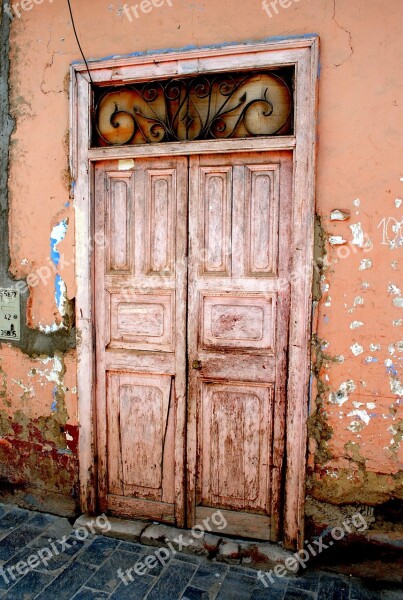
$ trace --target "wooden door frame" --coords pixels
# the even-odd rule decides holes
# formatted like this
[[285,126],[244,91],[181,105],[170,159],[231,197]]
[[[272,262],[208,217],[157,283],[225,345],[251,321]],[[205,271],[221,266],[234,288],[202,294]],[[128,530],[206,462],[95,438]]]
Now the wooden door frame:
[[293,263],[291,277],[291,308],[287,392],[285,490],[284,511],[284,543],[287,548],[301,547],[303,543],[308,399],[309,392],[312,286],[313,263],[315,190],[315,155],[319,38],[315,35],[268,40],[256,43],[225,45],[220,47],[138,54],[129,57],[90,61],[89,66],[94,85],[107,86],[186,75],[287,66],[295,66],[295,109],[294,132],[293,136],[147,144],[140,146],[90,148],[92,97],[89,79],[85,63],[71,64],[70,103],[70,166],[73,185],[75,213],[76,275],[77,286],[76,309],[78,371],[78,404],[80,424],[79,453],[80,506],[83,512],[95,513],[97,508],[97,495],[94,363],[93,254],[92,246],[93,230],[92,208],[94,163],[99,160],[122,159],[150,156],[179,155],[267,150],[292,150],[294,154],[292,248]]

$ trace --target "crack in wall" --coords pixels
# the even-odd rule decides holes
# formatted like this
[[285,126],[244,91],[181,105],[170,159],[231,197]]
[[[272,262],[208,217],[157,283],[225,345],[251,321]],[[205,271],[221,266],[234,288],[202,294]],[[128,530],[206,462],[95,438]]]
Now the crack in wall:
[[336,0],[333,0],[333,15],[332,19],[338,27],[340,29],[345,32],[348,36],[348,40],[350,49],[350,53],[348,57],[346,59],[339,63],[334,63],[334,66],[337,68],[341,66],[351,58],[354,52],[352,42],[352,33],[340,24],[336,17]]

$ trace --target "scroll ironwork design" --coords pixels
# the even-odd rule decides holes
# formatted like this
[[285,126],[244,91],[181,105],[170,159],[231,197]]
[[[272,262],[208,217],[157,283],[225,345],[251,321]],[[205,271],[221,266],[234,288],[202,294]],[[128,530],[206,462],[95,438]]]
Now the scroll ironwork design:
[[95,125],[98,136],[97,145],[118,145],[247,137],[287,134],[291,131],[292,93],[287,82],[276,73],[264,72],[220,74],[156,81],[127,86],[106,91],[98,100],[95,111]]

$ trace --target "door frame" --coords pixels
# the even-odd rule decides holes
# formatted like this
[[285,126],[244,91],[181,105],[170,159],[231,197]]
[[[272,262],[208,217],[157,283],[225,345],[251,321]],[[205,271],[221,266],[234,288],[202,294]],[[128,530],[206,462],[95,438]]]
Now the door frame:
[[291,306],[288,360],[284,494],[284,544],[289,549],[301,548],[304,540],[304,512],[311,325],[314,229],[317,95],[319,40],[317,34],[267,40],[261,42],[177,51],[165,51],[88,62],[94,84],[107,86],[186,75],[287,66],[295,66],[295,83],[294,100],[295,110],[294,135],[239,139],[162,143],[138,146],[91,148],[92,92],[86,65],[81,62],[72,64],[70,72],[70,165],[75,211],[76,276],[77,287],[76,304],[77,348],[78,365],[77,372],[78,407],[80,424],[79,455],[80,509],[87,513],[95,513],[97,508],[97,454],[96,443],[94,310],[93,305],[93,221],[92,216],[94,163],[99,160],[122,159],[150,156],[182,155],[244,151],[293,150],[293,210],[292,239]]

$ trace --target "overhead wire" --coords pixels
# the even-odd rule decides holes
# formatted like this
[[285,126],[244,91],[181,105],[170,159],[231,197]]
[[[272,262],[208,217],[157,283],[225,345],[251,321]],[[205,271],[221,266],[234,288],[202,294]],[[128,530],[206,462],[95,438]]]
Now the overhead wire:
[[95,88],[94,84],[89,68],[88,63],[81,46],[76,29],[72,10],[70,2],[70,0],[67,0],[67,2],[71,18],[72,25],[75,37],[80,51],[85,64],[87,69],[88,74],[92,88]]

